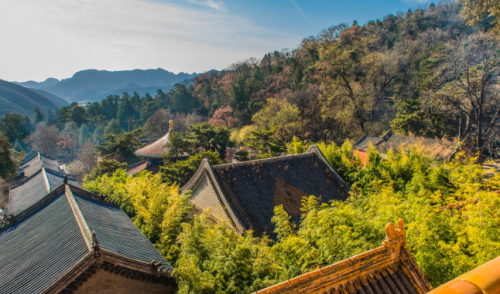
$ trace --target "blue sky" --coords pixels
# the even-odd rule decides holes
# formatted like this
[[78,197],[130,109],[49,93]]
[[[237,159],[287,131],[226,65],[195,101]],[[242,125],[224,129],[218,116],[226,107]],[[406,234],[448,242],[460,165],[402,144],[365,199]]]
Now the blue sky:
[[162,68],[175,72],[201,72],[213,69],[223,69],[234,63],[250,57],[261,58],[266,52],[288,48],[296,48],[304,37],[318,34],[321,30],[333,25],[344,22],[351,24],[354,19],[360,24],[400,11],[428,6],[430,2],[418,0],[351,1],[303,0],[103,0],[16,0],[12,1],[0,1],[0,34],[4,45],[0,49],[0,79],[12,81],[43,80],[49,77],[67,78],[77,71],[89,68],[111,70]]

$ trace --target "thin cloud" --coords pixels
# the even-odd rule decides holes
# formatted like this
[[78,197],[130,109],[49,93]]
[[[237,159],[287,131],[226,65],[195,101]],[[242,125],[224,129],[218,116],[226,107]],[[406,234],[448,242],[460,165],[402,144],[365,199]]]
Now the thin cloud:
[[305,20],[311,24],[318,27],[320,27],[322,26],[312,20],[307,14],[305,14],[298,4],[293,0],[289,0],[289,1],[294,7],[297,11],[302,17]]
[[201,72],[212,69],[222,69],[237,61],[253,56],[259,57],[277,48],[298,46],[302,36],[288,34],[281,31],[260,27],[248,19],[232,14],[171,4],[139,0],[84,0],[77,1],[55,0],[19,0],[0,4],[0,34],[4,43],[10,45],[3,47],[0,57],[0,79],[23,81],[29,79],[42,80],[50,76],[65,78],[80,70],[91,68],[113,70],[119,70],[139,68],[162,68],[176,72]]
[[223,2],[222,1],[206,0],[188,0],[188,2],[201,5],[212,8],[219,11],[224,12],[226,12],[227,11],[225,6]]

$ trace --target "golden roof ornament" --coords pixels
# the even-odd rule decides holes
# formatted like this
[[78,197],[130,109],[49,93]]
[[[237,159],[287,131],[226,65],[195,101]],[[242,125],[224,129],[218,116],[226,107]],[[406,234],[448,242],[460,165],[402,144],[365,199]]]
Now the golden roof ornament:
[[400,219],[398,222],[398,227],[397,229],[393,223],[388,223],[385,228],[386,238],[387,239],[383,241],[383,245],[387,247],[391,252],[391,257],[395,258],[400,255],[401,248],[406,244],[406,231],[404,228],[404,220]]
[[174,130],[174,124],[173,120],[170,120],[169,123],[169,132],[173,132]]

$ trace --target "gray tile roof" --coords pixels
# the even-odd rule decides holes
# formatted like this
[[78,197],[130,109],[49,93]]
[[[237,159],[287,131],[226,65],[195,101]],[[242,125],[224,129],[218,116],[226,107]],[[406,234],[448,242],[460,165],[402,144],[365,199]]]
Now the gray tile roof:
[[86,221],[91,231],[95,232],[99,242],[99,246],[104,249],[123,256],[148,263],[154,260],[160,261],[169,266],[154,246],[140,231],[130,219],[120,208],[107,205],[79,195],[76,191],[74,195]]
[[[243,230],[251,229],[259,235],[266,233],[272,238],[276,238],[271,220],[274,215],[274,207],[281,205],[290,215],[293,221],[298,222],[300,218],[301,199],[305,196],[313,195],[319,197],[321,202],[328,202],[332,200],[346,200],[350,188],[338,175],[329,164],[316,146],[312,146],[306,153],[272,158],[212,166],[205,167],[216,177],[214,181],[222,193],[219,197],[223,197],[227,204],[225,209],[230,210],[229,215],[233,215],[241,225]],[[192,189],[201,178],[201,172],[197,172],[193,179],[184,186],[182,190]]]
[[[13,224],[0,229],[0,293],[41,293],[57,282],[92,254],[89,238],[90,231],[94,231],[97,240],[101,251],[113,253],[122,258],[143,264],[148,267],[152,260],[161,262],[168,271],[171,267],[120,208],[118,204],[108,203],[103,198],[75,186],[61,184],[37,202],[17,215]],[[78,223],[77,219],[84,221]],[[155,272],[151,270],[148,274]]]
[[23,164],[21,166],[18,170],[18,174],[24,173],[24,177],[29,177],[39,171],[43,167],[55,171],[59,171],[59,163],[55,160],[48,157],[40,153],[34,153],[36,154],[29,159]]
[[42,168],[16,185],[11,187],[9,193],[9,200],[6,207],[6,213],[12,215],[16,215],[18,214],[37,202],[63,183],[65,175],[67,176],[69,181],[72,185],[79,186],[78,182],[67,175]]
[[58,280],[78,263],[89,251],[70,207],[64,196],[63,192],[46,205],[31,215],[5,230],[0,232],[0,293],[39,293]]
[[353,144],[353,148],[359,150],[367,151],[370,145],[370,144],[374,145],[378,144],[381,140],[380,138],[376,137],[371,137],[364,135],[361,138]]

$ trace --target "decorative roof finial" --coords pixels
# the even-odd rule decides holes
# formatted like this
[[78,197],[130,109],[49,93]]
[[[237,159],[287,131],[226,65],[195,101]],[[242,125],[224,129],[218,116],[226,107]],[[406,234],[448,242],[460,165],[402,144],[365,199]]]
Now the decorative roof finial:
[[67,176],[64,176],[64,184],[67,185],[68,184],[68,180]]
[[383,245],[390,249],[391,253],[391,257],[399,256],[401,249],[406,243],[406,231],[404,228],[404,220],[400,219],[398,222],[398,227],[397,229],[393,223],[388,223],[385,228],[386,238],[387,239],[383,241]]
[[174,124],[173,120],[170,120],[169,123],[169,132],[173,132],[174,130]]
[[98,242],[97,237],[94,230],[92,232],[92,245],[94,252],[94,256],[100,256],[99,251],[99,246]]

